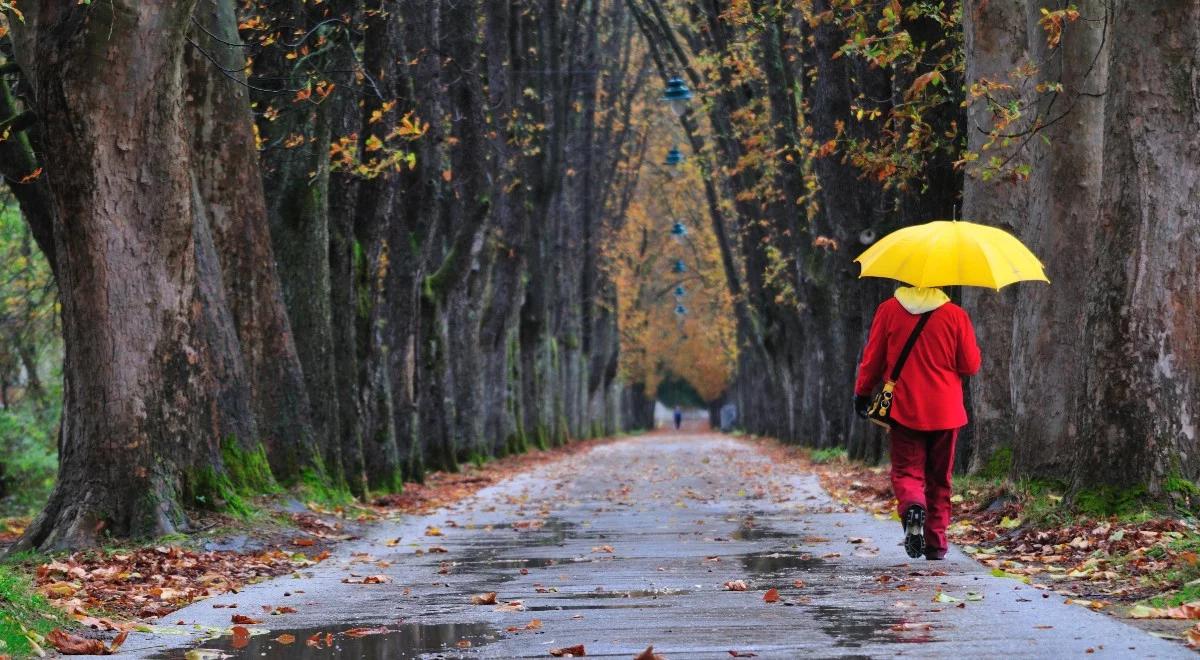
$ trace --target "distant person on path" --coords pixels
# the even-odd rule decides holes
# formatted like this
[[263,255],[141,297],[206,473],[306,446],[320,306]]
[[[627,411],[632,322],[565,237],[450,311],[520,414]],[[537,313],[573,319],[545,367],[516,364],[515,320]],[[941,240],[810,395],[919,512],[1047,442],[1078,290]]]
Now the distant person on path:
[[[859,369],[855,389],[854,406],[857,414],[866,420],[874,391],[885,379],[895,382],[890,412],[891,479],[905,536],[905,548],[911,558],[944,559],[948,546],[945,533],[950,521],[951,480],[958,431],[968,422],[963,400],[962,378],[976,374],[980,367],[980,353],[970,318],[962,308],[950,302],[948,296],[939,288],[903,287],[877,308]],[[906,360],[900,359],[906,344],[912,344]],[[894,371],[899,360],[903,374]]]
[[683,417],[681,408],[675,405],[673,414],[674,424],[675,430],[679,430],[681,427]]

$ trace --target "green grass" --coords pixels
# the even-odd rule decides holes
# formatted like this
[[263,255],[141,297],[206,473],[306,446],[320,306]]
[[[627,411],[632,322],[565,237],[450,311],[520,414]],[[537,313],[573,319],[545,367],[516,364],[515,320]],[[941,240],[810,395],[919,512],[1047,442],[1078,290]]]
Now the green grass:
[[831,447],[812,450],[808,458],[814,463],[819,464],[823,464],[835,462],[841,462],[847,460],[848,455],[846,449],[841,447]]
[[29,580],[9,566],[0,566],[0,655],[7,654],[16,657],[25,657],[35,654],[29,637],[38,639],[53,629],[67,623],[63,613],[51,606],[47,600],[33,591]]

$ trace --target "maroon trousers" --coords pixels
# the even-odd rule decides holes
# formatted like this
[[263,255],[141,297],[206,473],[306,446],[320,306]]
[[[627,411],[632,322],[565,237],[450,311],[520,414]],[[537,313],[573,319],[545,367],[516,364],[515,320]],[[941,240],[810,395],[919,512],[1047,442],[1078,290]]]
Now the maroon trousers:
[[901,518],[909,506],[918,505],[927,510],[927,520],[925,530],[927,551],[943,554],[948,547],[945,533],[950,521],[951,505],[951,482],[956,441],[960,429],[929,431],[917,431],[893,423],[890,433],[891,449],[891,479]]

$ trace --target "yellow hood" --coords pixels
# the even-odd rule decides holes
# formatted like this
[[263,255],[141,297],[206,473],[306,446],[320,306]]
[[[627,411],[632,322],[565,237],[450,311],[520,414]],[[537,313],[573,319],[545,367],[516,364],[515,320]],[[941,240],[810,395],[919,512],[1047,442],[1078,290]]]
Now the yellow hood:
[[931,287],[901,287],[896,290],[895,297],[908,312],[915,315],[935,310],[949,301],[949,297],[939,288]]

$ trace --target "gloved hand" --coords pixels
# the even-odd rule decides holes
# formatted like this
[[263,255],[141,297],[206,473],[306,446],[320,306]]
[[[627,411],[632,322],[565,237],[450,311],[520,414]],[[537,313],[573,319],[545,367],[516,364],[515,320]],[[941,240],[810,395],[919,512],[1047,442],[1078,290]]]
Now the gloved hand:
[[868,411],[872,401],[872,397],[868,395],[855,395],[854,400],[854,408],[857,415],[864,420],[868,418]]

